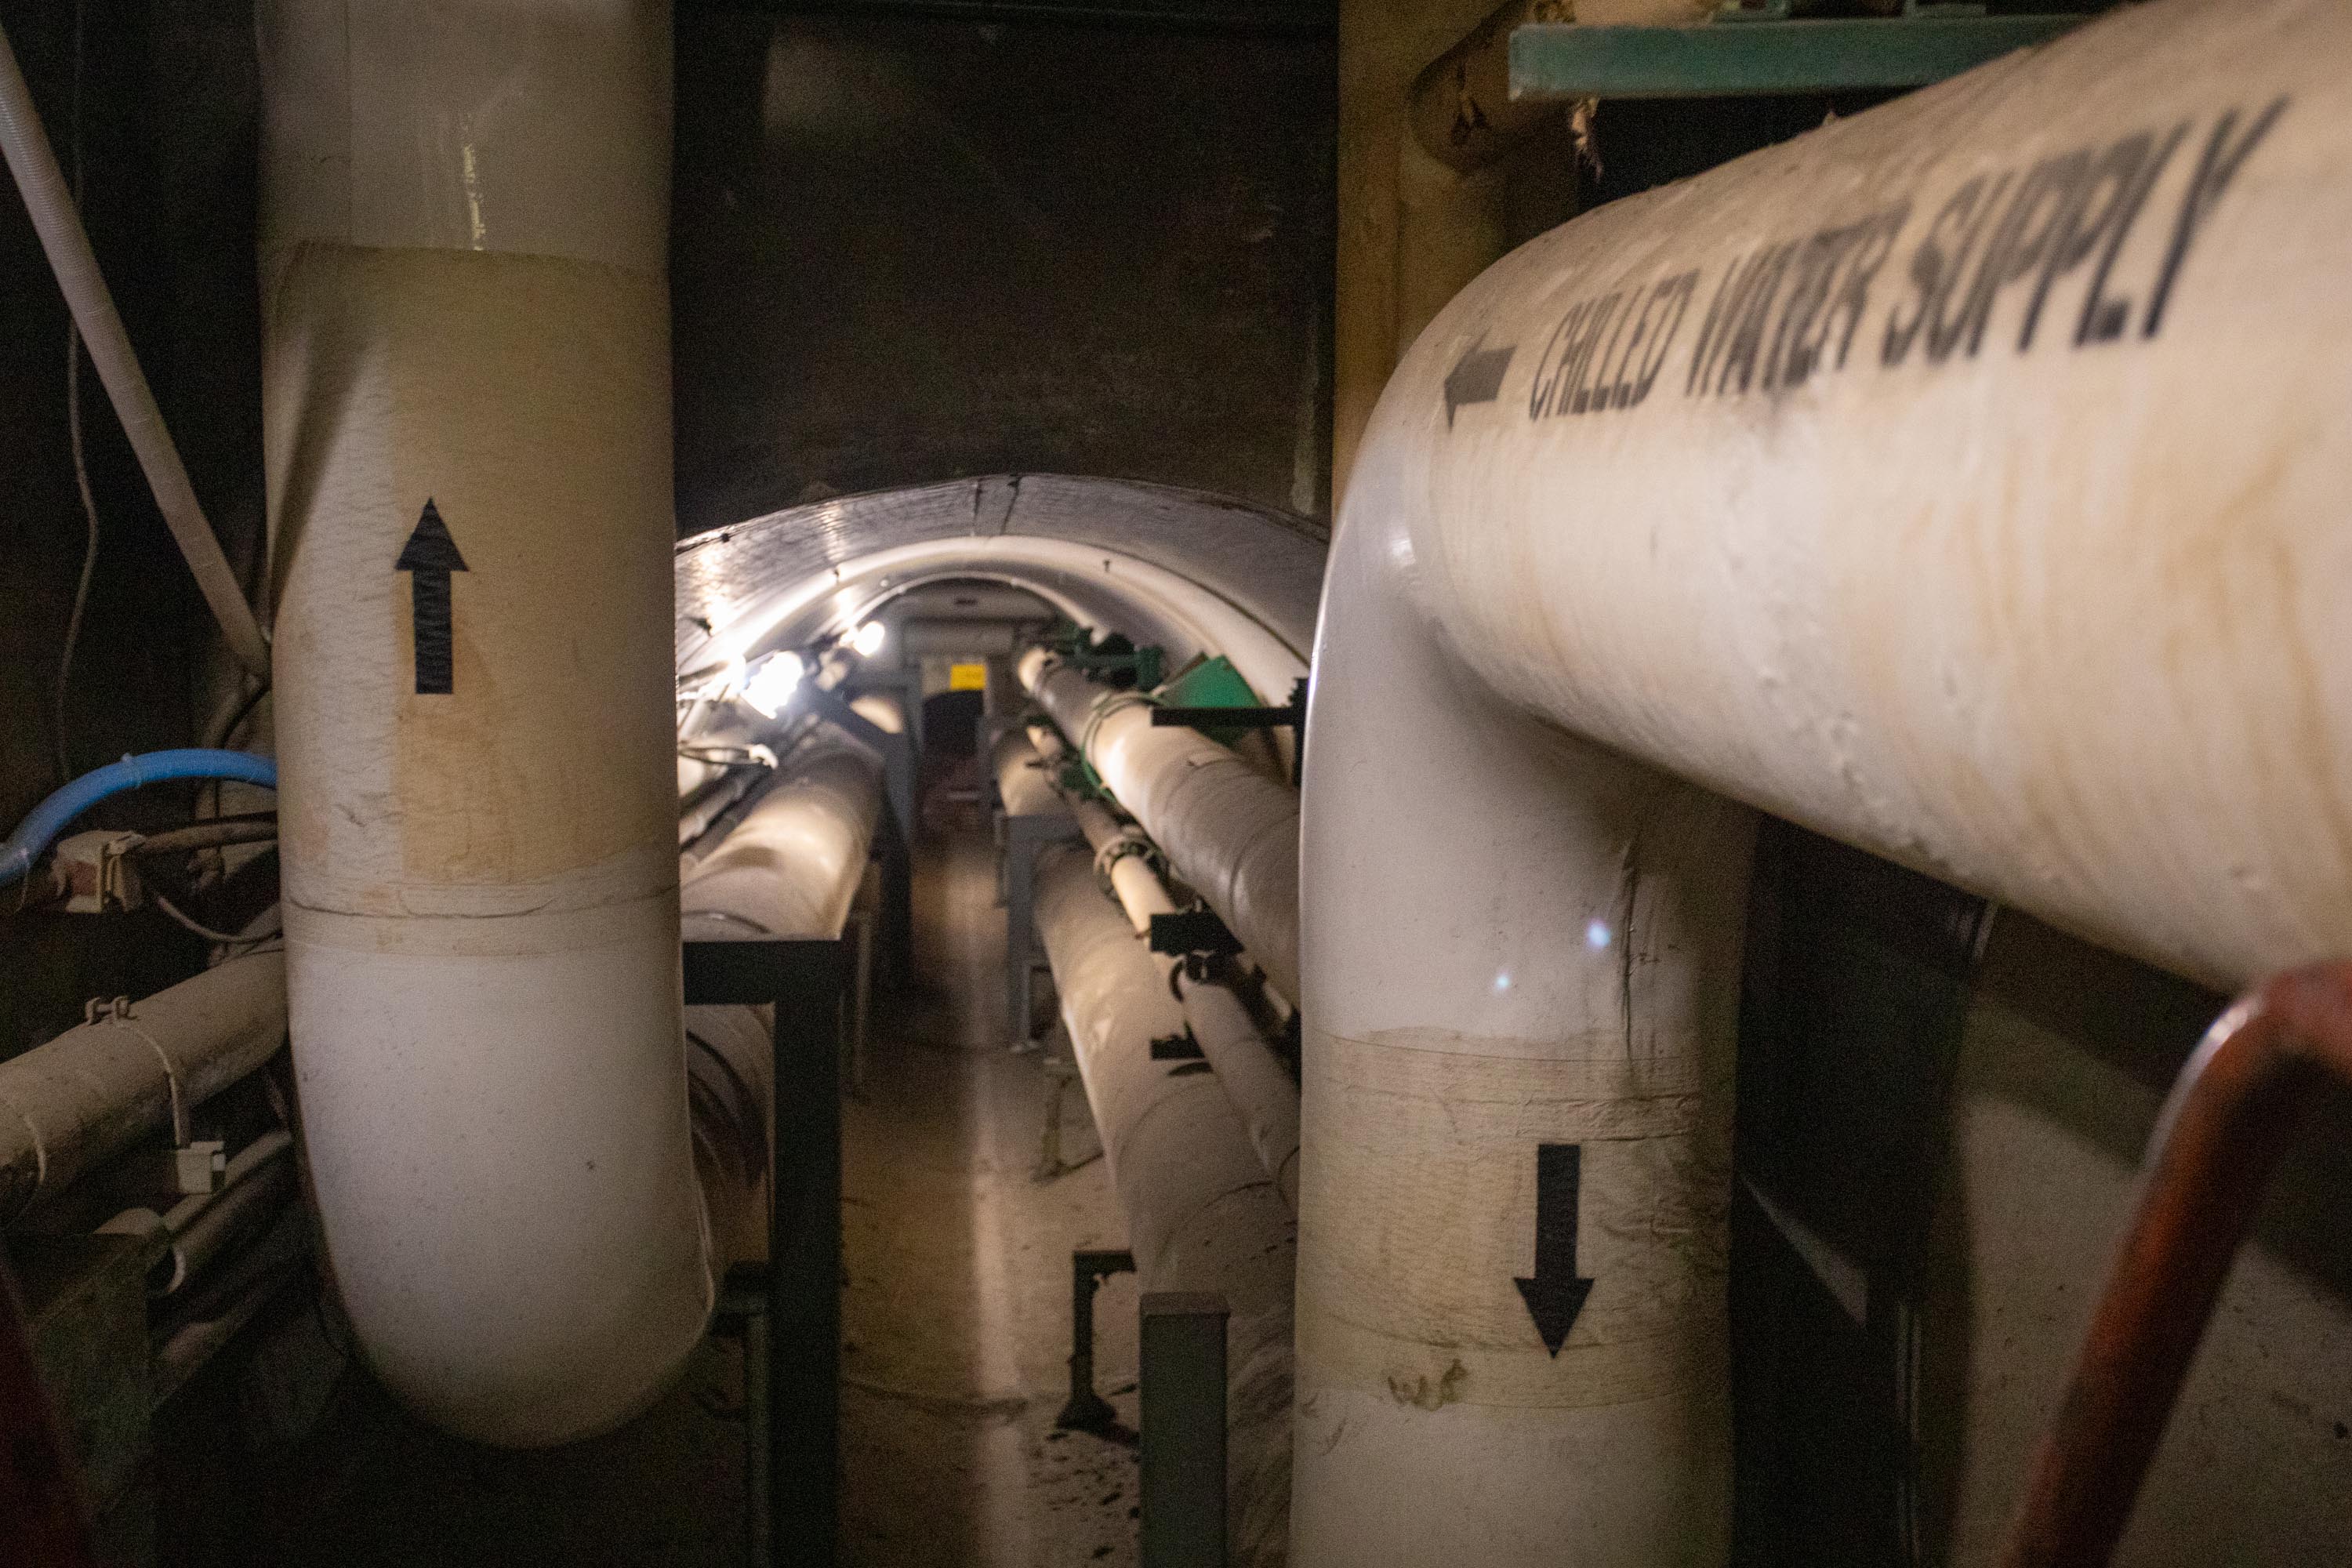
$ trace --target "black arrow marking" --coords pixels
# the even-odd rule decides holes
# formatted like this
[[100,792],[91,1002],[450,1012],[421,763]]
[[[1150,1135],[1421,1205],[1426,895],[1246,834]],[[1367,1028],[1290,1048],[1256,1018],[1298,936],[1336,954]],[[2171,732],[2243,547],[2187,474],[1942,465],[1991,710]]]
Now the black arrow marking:
[[453,690],[453,634],[451,573],[468,570],[433,500],[428,499],[395,563],[395,571],[411,573],[414,635],[415,691],[419,694],[450,694]]
[[1498,398],[1502,381],[1516,351],[1515,345],[1490,350],[1484,347],[1484,334],[1446,376],[1444,385],[1449,429],[1453,427],[1455,413],[1463,405],[1493,402]]
[[1515,1279],[1548,1352],[1556,1359],[1595,1282],[1577,1274],[1578,1231],[1580,1177],[1580,1144],[1538,1144],[1538,1189],[1534,1277]]

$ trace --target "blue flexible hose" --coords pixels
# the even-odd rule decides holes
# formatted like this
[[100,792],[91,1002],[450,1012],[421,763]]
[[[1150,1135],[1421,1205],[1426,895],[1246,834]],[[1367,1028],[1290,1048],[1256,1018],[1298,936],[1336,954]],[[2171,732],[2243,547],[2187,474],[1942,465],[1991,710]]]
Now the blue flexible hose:
[[151,784],[186,779],[232,780],[275,789],[278,771],[272,759],[236,751],[184,747],[127,757],[79,777],[48,795],[27,815],[0,847],[0,887],[22,879],[68,823],[100,800]]

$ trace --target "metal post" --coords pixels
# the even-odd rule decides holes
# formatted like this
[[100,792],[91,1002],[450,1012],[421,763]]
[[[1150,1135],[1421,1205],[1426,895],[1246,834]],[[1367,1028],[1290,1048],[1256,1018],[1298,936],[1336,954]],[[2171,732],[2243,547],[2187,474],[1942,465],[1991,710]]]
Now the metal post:
[[1140,1568],[1223,1568],[1226,1559],[1227,1440],[1227,1303],[1221,1294],[1198,1292],[1161,1292],[1144,1295],[1140,1310]]
[[750,1568],[768,1568],[772,1562],[770,1478],[769,1342],[768,1307],[772,1287],[767,1268],[759,1264],[739,1264],[730,1268],[723,1285],[719,1309],[719,1332],[731,1327],[742,1342],[742,1397],[745,1429],[746,1561]]
[[835,1568],[838,1533],[841,1240],[841,1020],[851,958],[843,941],[757,939],[691,941],[684,948],[685,998],[689,1005],[773,1005],[774,1011],[769,1292],[764,1327],[767,1523],[772,1563],[797,1568]]
[[786,942],[791,983],[775,1008],[772,1149],[775,1152],[770,1239],[772,1291],[770,1309],[769,1398],[774,1437],[769,1456],[776,1563],[835,1568],[837,1543],[840,1306],[842,1236],[839,1022],[845,966],[838,942]]
[[1116,1413],[1097,1392],[1094,1385],[1093,1301],[1100,1282],[1111,1274],[1134,1271],[1132,1252],[1123,1249],[1079,1249],[1072,1253],[1072,1351],[1069,1359],[1070,1385],[1067,1401],[1055,1422],[1058,1427],[1105,1434],[1117,1430]]

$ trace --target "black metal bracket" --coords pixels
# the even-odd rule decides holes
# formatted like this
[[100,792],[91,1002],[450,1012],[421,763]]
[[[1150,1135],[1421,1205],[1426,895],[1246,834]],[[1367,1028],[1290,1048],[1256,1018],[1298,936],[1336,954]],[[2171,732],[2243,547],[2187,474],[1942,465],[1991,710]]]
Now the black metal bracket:
[[1133,1442],[1136,1435],[1118,1422],[1114,1408],[1095,1391],[1093,1301],[1101,1282],[1112,1275],[1136,1271],[1132,1251],[1122,1249],[1078,1249],[1072,1252],[1072,1351],[1069,1358],[1070,1385],[1068,1399],[1055,1421],[1059,1429],[1083,1431],[1116,1441]]
[[1204,1059],[1204,1053],[1189,1028],[1185,1031],[1154,1037],[1150,1043],[1150,1058],[1155,1061],[1181,1061]]
[[1148,944],[1151,952],[1181,957],[1196,953],[1227,955],[1242,952],[1242,945],[1213,910],[1196,910],[1151,915]]
[[1294,731],[1292,784],[1297,787],[1303,776],[1308,681],[1304,676],[1295,680],[1288,702],[1277,707],[1201,707],[1165,705],[1152,707],[1150,721],[1154,727],[1187,727],[1203,730],[1241,730],[1287,727]]
[[[839,1396],[842,1255],[840,1023],[853,965],[851,944],[841,940],[751,938],[688,941],[681,948],[685,1002],[690,1005],[772,1005],[774,1018],[769,1264],[764,1272],[738,1275],[738,1290],[765,1283],[765,1312],[752,1313],[739,1300],[733,1317],[763,1317],[765,1421],[747,1421],[751,1458],[764,1461],[765,1491],[753,1480],[750,1506],[754,1544],[765,1533],[770,1564],[834,1568],[839,1525]],[[747,1353],[747,1381],[756,1373]]]

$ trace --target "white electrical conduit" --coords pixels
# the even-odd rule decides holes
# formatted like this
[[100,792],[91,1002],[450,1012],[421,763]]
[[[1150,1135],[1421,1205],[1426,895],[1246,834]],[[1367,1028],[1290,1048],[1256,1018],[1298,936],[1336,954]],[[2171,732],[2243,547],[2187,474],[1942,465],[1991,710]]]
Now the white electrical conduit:
[[265,446],[278,603],[275,683],[289,988],[306,1150],[328,1265],[368,1363],[404,1404],[461,1436],[513,1446],[561,1443],[616,1425],[656,1396],[701,1336],[714,1293],[691,1149],[679,985],[667,217],[670,123],[668,6],[637,0],[457,0],[432,6],[266,0],[258,7]]
[[118,313],[10,43],[0,31],[0,145],[77,327],[166,524],[221,630],[229,651],[248,672],[267,681],[271,669],[268,642],[194,490]]
[[[1744,812],[1646,770],[1656,765],[2218,985],[2352,949],[2352,531],[2346,516],[2352,392],[2352,10],[2330,0],[2164,1],[2124,8],[2058,41],[1567,225],[1496,266],[1438,318],[1390,383],[1351,482],[1319,629],[1304,818],[1306,1131],[1301,1213],[1296,1561],[1301,1563],[1721,1563],[1728,1533],[1724,1297],[1730,1059],[1748,833]],[[1576,1253],[1547,1272],[1594,1282],[1555,1360],[1531,1321],[1540,1144],[1577,1145]]]
[[1181,1032],[1184,1019],[1167,984],[1167,961],[1153,956],[1097,884],[1090,852],[1066,843],[1043,850],[1037,862],[1037,925],[1050,959],[1060,1005],[1126,1222],[1142,1289],[1219,1291],[1228,1303],[1229,1529],[1235,1563],[1245,1568],[1283,1561],[1291,1440],[1290,1386],[1294,1224],[1213,1079],[1199,1063],[1154,1061],[1149,1048],[1153,1037]]
[[74,1028],[0,1064],[0,1225],[15,1220],[88,1172],[159,1130],[167,1131],[214,1095],[256,1070],[282,1047],[288,1031],[284,955],[270,950],[236,957],[112,1014]]
[[1017,666],[1022,684],[1089,763],[1110,792],[1159,846],[1174,875],[1199,892],[1262,968],[1274,989],[1293,1003],[1298,999],[1298,793],[1235,752],[1188,727],[1153,727],[1147,698],[1089,681],[1081,671],[1042,649],[1031,649]]
[[[1298,1089],[1267,1043],[1255,1018],[1230,986],[1214,978],[1197,979],[1178,964],[1173,982],[1188,1026],[1265,1169],[1291,1209],[1297,1206],[1300,1115]],[[1097,801],[1070,799],[1069,810],[1096,855],[1098,872],[1108,857],[1110,889],[1138,937],[1148,935],[1151,915],[1173,911],[1175,906],[1147,858],[1135,850],[1149,845]],[[1046,773],[1055,771],[1066,749],[1059,735],[1043,725],[1032,726],[1027,735]]]

